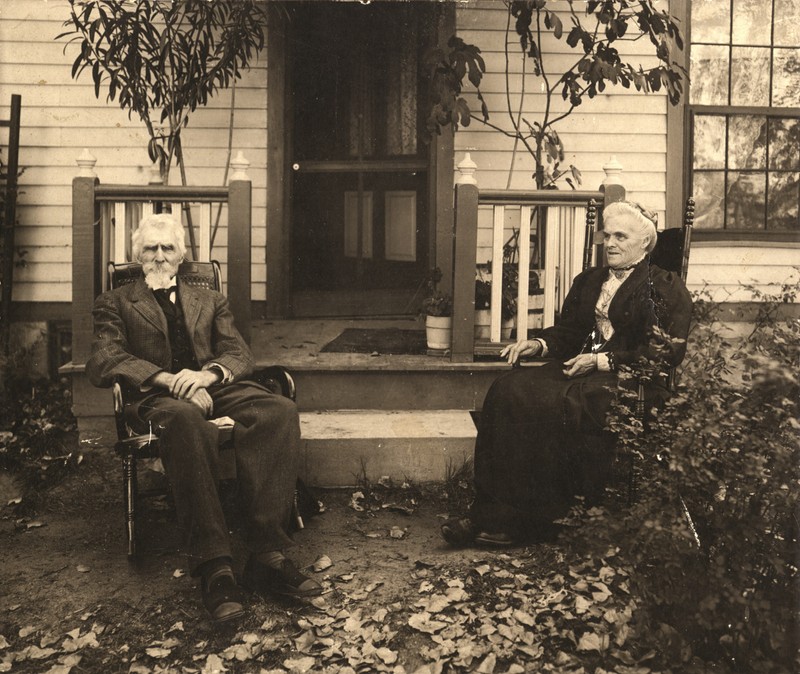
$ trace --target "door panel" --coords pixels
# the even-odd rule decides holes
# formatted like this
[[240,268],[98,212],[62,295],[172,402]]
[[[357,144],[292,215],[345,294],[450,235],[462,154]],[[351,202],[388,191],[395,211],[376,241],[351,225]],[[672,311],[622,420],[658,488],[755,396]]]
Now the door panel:
[[325,315],[352,314],[360,292],[371,299],[363,304],[370,313],[402,313],[414,310],[408,305],[427,269],[431,235],[428,214],[428,146],[421,137],[422,121],[419,102],[424,91],[422,55],[431,41],[435,23],[430,3],[289,3],[290,37],[288,48],[288,113],[291,119],[290,162],[292,166],[291,201],[291,253],[293,314],[313,315],[321,309]]

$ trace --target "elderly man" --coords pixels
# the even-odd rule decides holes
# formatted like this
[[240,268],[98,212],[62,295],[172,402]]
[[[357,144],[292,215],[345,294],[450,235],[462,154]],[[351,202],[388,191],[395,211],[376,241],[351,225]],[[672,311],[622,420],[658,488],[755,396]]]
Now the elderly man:
[[220,418],[226,417],[234,422],[232,434],[239,491],[247,521],[246,531],[251,553],[244,570],[243,585],[256,592],[309,596],[320,594],[321,585],[301,574],[282,551],[291,541],[287,532],[294,497],[300,432],[297,409],[291,401],[245,379],[253,370],[253,356],[235,327],[226,297],[218,292],[181,284],[176,274],[185,253],[183,226],[169,214],[146,216],[132,236],[134,258],[142,264],[143,278],[99,296],[94,307],[95,338],[86,373],[95,386],[109,387],[116,379],[125,387],[134,403],[125,411],[131,423],[145,432],[150,427],[161,439],[161,457],[171,483],[191,573],[200,579],[203,602],[215,621],[224,622],[243,615],[243,594],[233,574],[231,543],[217,489],[221,474],[219,451]]

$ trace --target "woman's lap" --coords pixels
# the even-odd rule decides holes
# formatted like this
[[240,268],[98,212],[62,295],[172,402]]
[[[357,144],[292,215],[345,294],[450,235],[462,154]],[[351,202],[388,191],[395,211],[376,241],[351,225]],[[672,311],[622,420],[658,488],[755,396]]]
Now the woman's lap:
[[606,464],[610,466],[610,437],[602,428],[616,388],[616,374],[598,373],[574,379],[564,377],[561,362],[550,362],[540,366],[520,368],[498,379],[487,394],[482,413],[475,453],[475,477],[477,496],[471,514],[480,528],[541,525],[565,514],[575,493],[593,489],[594,475],[602,481]]

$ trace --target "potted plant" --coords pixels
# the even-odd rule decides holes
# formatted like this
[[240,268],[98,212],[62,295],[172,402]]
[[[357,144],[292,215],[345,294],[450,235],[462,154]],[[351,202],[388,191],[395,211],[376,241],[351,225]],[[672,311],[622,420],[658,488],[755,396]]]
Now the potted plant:
[[452,299],[450,295],[441,291],[437,287],[442,275],[440,268],[435,268],[431,273],[426,282],[429,293],[422,303],[422,312],[425,316],[427,346],[431,349],[442,350],[449,349],[451,345],[452,329]]

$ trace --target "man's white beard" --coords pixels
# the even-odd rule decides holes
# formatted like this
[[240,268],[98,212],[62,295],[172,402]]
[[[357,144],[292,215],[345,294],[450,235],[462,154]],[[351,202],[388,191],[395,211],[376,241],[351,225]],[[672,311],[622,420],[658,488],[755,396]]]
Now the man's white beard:
[[154,290],[159,289],[165,289],[173,285],[172,280],[177,270],[175,266],[165,263],[158,265],[154,262],[143,265],[143,271],[145,275],[145,281],[148,287]]

